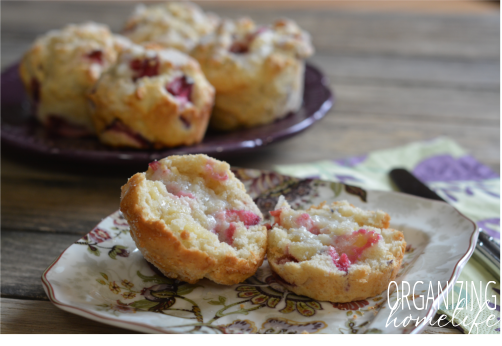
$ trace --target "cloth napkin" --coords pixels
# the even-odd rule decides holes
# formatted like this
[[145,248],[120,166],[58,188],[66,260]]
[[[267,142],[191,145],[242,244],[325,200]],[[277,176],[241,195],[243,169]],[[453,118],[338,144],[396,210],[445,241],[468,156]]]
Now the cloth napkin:
[[[468,154],[455,142],[448,138],[438,138],[428,141],[411,143],[405,146],[392,149],[377,151],[362,156],[330,161],[329,160],[303,164],[287,165],[278,165],[274,169],[281,174],[304,178],[314,178],[345,183],[368,189],[391,191],[395,189],[387,173],[394,168],[406,168],[444,199],[473,221],[500,244],[500,176]],[[500,275],[496,277],[484,269],[483,263],[473,256],[465,266],[453,290],[455,304],[450,300],[449,305],[442,304],[438,312],[447,316],[449,321],[462,328],[465,333],[479,334],[500,333]],[[479,295],[480,282],[482,287],[481,298],[472,296],[472,284],[474,284]],[[478,304],[479,300],[486,303],[483,308]],[[485,288],[490,281],[495,282],[489,284],[485,295]]]

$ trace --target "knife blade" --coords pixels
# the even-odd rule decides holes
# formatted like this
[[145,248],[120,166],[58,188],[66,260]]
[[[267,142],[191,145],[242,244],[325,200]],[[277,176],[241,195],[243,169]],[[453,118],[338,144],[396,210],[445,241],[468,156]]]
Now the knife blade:
[[[407,170],[402,168],[395,168],[389,174],[390,178],[395,184],[399,190],[405,193],[425,198],[441,201],[448,203]],[[500,274],[500,246],[494,242],[493,238],[486,234],[482,229],[478,227],[479,231],[478,241],[476,247],[475,255],[476,253],[480,259],[488,265],[488,269],[498,277]]]

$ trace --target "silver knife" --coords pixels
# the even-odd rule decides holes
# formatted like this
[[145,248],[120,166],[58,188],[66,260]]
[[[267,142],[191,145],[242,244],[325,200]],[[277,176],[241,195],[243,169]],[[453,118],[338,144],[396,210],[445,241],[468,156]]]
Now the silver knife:
[[[398,168],[393,170],[388,174],[399,190],[408,194],[440,201],[447,202],[429,188],[406,169]],[[478,227],[479,231],[479,235],[475,253],[473,254],[485,264],[487,269],[498,278],[500,277],[500,246],[496,243],[492,237],[485,233],[482,229]]]

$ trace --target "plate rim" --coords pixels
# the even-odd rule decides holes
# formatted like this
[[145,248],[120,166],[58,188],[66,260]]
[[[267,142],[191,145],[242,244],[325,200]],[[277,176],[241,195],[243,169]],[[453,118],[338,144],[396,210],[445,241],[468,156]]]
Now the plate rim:
[[[170,330],[153,327],[149,325],[130,321],[125,321],[115,317],[106,317],[78,307],[62,303],[56,297],[55,292],[50,282],[46,276],[54,266],[68,250],[75,244],[71,243],[42,273],[41,280],[45,291],[50,301],[59,308],[65,311],[99,322],[125,329],[142,332],[150,332],[166,334],[179,334]],[[369,194],[373,193],[396,194],[404,198],[426,201],[436,204],[446,205],[451,208],[461,217],[470,222],[473,228],[469,238],[469,244],[467,250],[457,261],[452,269],[448,282],[456,282],[462,270],[474,252],[479,233],[479,229],[475,222],[461,212],[456,208],[450,204],[445,202],[432,200],[418,196],[408,194],[398,191],[385,191],[381,190],[363,189]],[[408,331],[408,334],[420,334],[426,327],[431,319],[437,312],[446,295],[450,293],[455,285],[448,285],[446,290],[442,291],[436,296],[427,312],[424,316],[422,322]],[[275,172],[275,173],[285,177],[303,180],[308,180],[305,178],[297,178]],[[108,217],[120,211],[120,209],[103,218],[95,227],[96,227]],[[245,170],[252,170],[262,172],[272,172],[263,170],[245,168]],[[313,179],[318,181],[331,183],[331,181],[317,179]],[[353,185],[344,184],[340,182],[343,186],[351,186]],[[232,167],[238,169],[238,167]]]
[[[145,324],[120,320],[116,318],[103,316],[81,308],[63,303],[56,298],[55,292],[49,280],[46,276],[54,266],[61,258],[74,244],[72,243],[45,269],[41,276],[42,286],[51,303],[62,310],[99,322],[100,322],[120,328],[128,329],[120,325],[125,323],[134,326],[129,330],[144,332],[144,330],[151,330],[157,333],[168,334],[173,334],[166,330],[150,326]],[[116,210],[114,212],[102,219],[94,228],[95,228],[104,220],[117,212]]]
[[[316,82],[325,94],[320,105],[313,113],[288,127],[277,130],[272,134],[263,135],[259,134],[254,135],[252,139],[236,141],[222,145],[215,143],[201,150],[196,147],[204,142],[197,145],[158,149],[132,150],[128,148],[114,148],[110,147],[106,150],[86,150],[81,148],[71,149],[56,147],[51,147],[47,145],[39,146],[34,145],[25,140],[21,141],[17,140],[15,136],[5,130],[3,125],[0,129],[2,146],[16,151],[62,162],[70,162],[99,165],[101,164],[126,166],[142,164],[170,155],[193,154],[202,153],[215,157],[221,157],[244,153],[276,143],[280,142],[304,131],[326,116],[333,107],[335,102],[335,95],[329,84],[328,77],[316,66],[306,61],[305,66],[305,76],[309,70],[318,77]],[[19,61],[2,70],[2,75],[13,69],[17,69]],[[304,79],[304,89],[307,90],[308,86],[306,79]],[[255,130],[260,128],[256,127],[248,130]]]
[[[467,263],[473,254],[475,250],[479,233],[479,228],[475,222],[449,203],[442,201],[434,200],[419,196],[409,194],[399,191],[384,191],[367,189],[366,191],[380,192],[397,194],[405,198],[418,199],[424,201],[432,202],[434,204],[443,205],[445,204],[451,208],[462,217],[471,223],[474,229],[469,238],[469,245],[464,255],[458,260],[453,268],[452,273],[447,282],[456,282],[461,273],[461,271]],[[408,334],[420,334],[427,325],[428,323],[437,312],[446,295],[450,293],[454,286],[454,285],[447,285],[447,289],[435,296],[431,306],[423,318],[424,319],[419,325],[414,327]]]

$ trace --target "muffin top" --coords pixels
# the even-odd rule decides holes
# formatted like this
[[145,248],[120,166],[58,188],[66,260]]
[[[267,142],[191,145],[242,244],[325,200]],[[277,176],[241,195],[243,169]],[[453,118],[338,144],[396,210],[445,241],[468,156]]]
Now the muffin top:
[[[103,77],[99,84],[113,82],[116,87],[115,92],[126,94],[135,94],[139,99],[150,98],[157,94],[164,95],[183,108],[191,104],[198,104],[197,97],[199,95],[198,86],[208,87],[212,92],[212,87],[208,84],[201,71],[198,63],[191,57],[174,49],[165,49],[156,45],[143,46],[132,44],[123,50],[116,63]],[[154,94],[150,92],[152,87],[159,90]]]
[[292,20],[279,20],[270,26],[257,26],[250,18],[242,18],[236,21],[226,20],[221,23],[215,32],[203,38],[190,54],[198,60],[207,78],[218,92],[233,90],[256,83],[270,83],[274,78],[311,55],[313,51],[309,34],[301,30]]
[[157,148],[193,144],[201,140],[206,128],[208,119],[214,100],[214,89],[206,79],[196,60],[181,52],[173,49],[164,49],[155,45],[144,46],[133,44],[122,51],[115,65],[106,71],[88,94],[91,106],[94,125],[102,141],[110,145],[144,148],[152,145]]
[[98,79],[102,72],[108,68],[116,59],[118,52],[128,45],[128,39],[112,34],[107,26],[92,22],[88,22],[80,25],[71,24],[60,30],[52,30],[37,39],[30,50],[25,56],[25,66],[33,76],[37,77],[41,83],[47,78],[54,77],[60,74],[65,77],[70,70],[75,77],[80,73],[84,73],[88,81],[92,82]]
[[194,55],[209,57],[214,60],[237,59],[262,59],[273,54],[277,54],[289,56],[299,59],[304,59],[312,55],[314,51],[310,39],[310,35],[299,27],[294,21],[286,19],[281,19],[268,26],[258,26],[249,18],[244,17],[235,21],[227,20],[223,21],[213,33],[203,38],[194,52]]
[[138,5],[133,13],[126,23],[123,33],[134,42],[138,43],[153,42],[157,43],[167,48],[175,48],[187,53],[197,44],[201,37],[210,33],[215,29],[219,20],[217,16],[211,13],[204,13],[201,8],[194,4],[187,2],[173,2],[151,6]]

